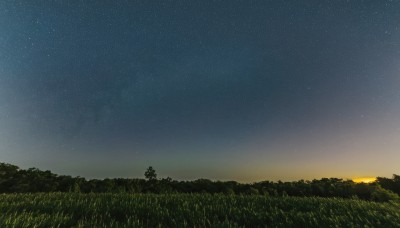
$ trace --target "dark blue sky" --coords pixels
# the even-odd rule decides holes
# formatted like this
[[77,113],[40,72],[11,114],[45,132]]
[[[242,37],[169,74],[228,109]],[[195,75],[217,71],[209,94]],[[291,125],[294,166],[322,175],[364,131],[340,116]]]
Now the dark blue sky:
[[0,1],[0,160],[16,164],[25,168],[34,166],[60,173],[100,178],[109,177],[140,177],[147,166],[153,165],[160,175],[181,179],[205,178],[218,179],[233,179],[243,181],[312,178],[331,176],[350,178],[358,176],[387,176],[400,171],[396,163],[400,158],[400,1],[84,1],[10,1]]

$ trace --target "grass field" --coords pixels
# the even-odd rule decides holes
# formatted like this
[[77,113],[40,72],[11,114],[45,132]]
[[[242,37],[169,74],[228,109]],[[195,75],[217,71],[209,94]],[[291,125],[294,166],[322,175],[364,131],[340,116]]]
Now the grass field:
[[400,205],[396,203],[380,203],[343,199],[283,197],[277,198],[258,196],[234,196],[198,194],[153,195],[106,194],[49,193],[51,194],[0,194],[0,227],[154,227],[235,227],[239,226],[254,227],[287,227],[296,226],[331,227],[335,226],[344,227],[400,227]]

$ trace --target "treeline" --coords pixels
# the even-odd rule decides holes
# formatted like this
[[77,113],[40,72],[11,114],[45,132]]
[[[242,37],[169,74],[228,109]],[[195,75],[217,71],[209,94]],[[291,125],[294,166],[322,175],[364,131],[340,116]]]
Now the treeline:
[[381,201],[399,200],[400,190],[400,176],[394,174],[392,178],[377,177],[377,181],[369,184],[363,183],[356,183],[350,180],[345,180],[337,178],[324,178],[317,180],[307,181],[303,180],[290,182],[277,181],[279,182],[265,181],[249,184],[240,183],[233,181],[213,181],[206,179],[200,179],[193,181],[179,181],[168,178],[157,179],[156,171],[150,166],[145,173],[145,179],[129,179],[119,178],[98,180],[96,179],[90,180],[80,177],[74,177],[62,175],[56,175],[49,171],[42,171],[36,168],[32,168],[24,170],[14,165],[4,163],[0,163],[0,193],[55,192],[77,192],[88,193],[92,192],[99,193],[109,192],[120,193],[210,193],[258,195],[281,196],[309,196],[330,197],[357,198],[366,200]]

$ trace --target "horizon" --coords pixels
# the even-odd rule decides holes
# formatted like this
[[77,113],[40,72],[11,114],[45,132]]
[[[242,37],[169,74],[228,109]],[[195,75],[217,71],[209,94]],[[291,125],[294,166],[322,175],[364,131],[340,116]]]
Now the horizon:
[[241,181],[318,179],[324,177],[353,178],[368,177],[387,177],[400,172],[400,65],[400,1],[357,2],[305,1],[200,1],[171,2],[159,1],[46,1],[40,2],[7,0],[0,2],[0,160],[23,167],[36,167],[61,174],[94,178],[143,176],[144,170],[151,164],[160,174],[182,180],[200,178]]
[[[340,179],[344,181],[348,181],[350,180],[356,183],[371,183],[376,181],[378,177],[387,178],[391,178],[394,174],[391,176],[374,176],[376,177],[368,176],[361,176],[349,178],[347,177],[336,177],[332,176],[328,177],[323,177],[308,179],[286,179],[288,180],[278,179],[274,180],[268,179],[263,179],[250,181],[230,179],[212,179],[205,177],[196,177],[189,179],[179,179],[166,175],[161,174],[163,173],[158,173],[156,167],[150,166],[146,168],[152,167],[155,171],[157,175],[158,179],[169,178],[173,180],[180,181],[193,181],[201,179],[205,179],[213,181],[220,181],[224,182],[229,181],[234,181],[240,183],[254,183],[266,181],[278,182],[279,181],[287,182],[306,181],[318,180],[326,178],[330,179],[335,178]],[[121,178],[124,179],[145,179],[144,171],[142,176],[134,176],[128,177],[130,176],[122,177],[117,176],[111,177],[108,176],[104,177],[95,177],[91,178],[80,175],[73,175],[62,173],[56,173],[51,170],[42,169],[39,167],[21,167],[15,164],[4,162],[6,164],[14,165],[18,166],[20,170],[26,170],[30,168],[35,168],[42,171],[49,171],[59,176],[63,176],[80,177],[84,178],[88,180],[92,180],[99,179],[97,180],[112,179],[117,179]]]

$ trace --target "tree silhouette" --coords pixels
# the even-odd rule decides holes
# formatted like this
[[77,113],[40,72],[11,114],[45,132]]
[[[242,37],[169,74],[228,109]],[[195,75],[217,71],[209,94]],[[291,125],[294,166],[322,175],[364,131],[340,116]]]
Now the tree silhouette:
[[152,166],[149,166],[146,171],[144,175],[146,176],[144,177],[150,181],[152,181],[156,180],[157,176],[156,172],[153,168]]
[[233,194],[266,195],[277,197],[280,196],[306,196],[354,198],[381,202],[396,201],[400,201],[400,175],[395,175],[391,178],[382,177],[378,177],[376,182],[372,183],[356,183],[350,180],[344,180],[337,178],[323,178],[318,180],[306,181],[302,180],[298,181],[287,182],[277,181],[279,182],[265,181],[249,184],[240,183],[233,181],[214,181],[207,179],[200,179],[192,181],[179,181],[168,178],[157,179],[156,171],[150,165],[144,173],[146,179],[129,179],[119,178],[98,180],[94,179],[90,180],[80,177],[74,177],[54,174],[50,171],[42,171],[36,168],[22,169],[13,165],[0,162],[0,194],[4,193],[45,192],[78,192],[87,193],[94,192],[99,193],[108,192],[119,193],[124,192],[135,193],[223,193],[228,195]]

